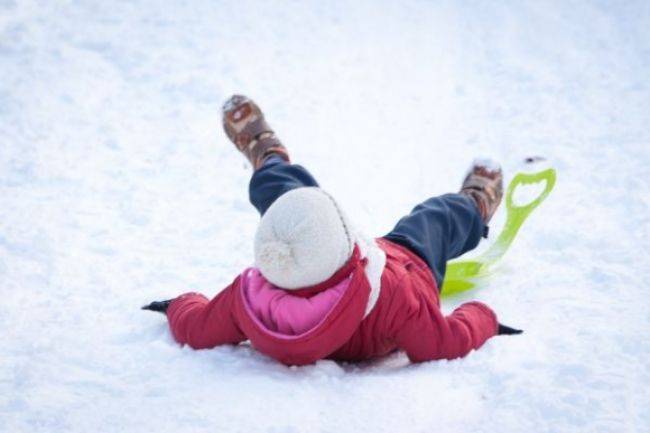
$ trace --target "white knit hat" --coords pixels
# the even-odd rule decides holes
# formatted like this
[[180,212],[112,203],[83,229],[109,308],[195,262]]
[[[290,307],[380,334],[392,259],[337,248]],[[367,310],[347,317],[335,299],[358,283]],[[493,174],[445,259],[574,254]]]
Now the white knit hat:
[[324,282],[348,261],[353,252],[354,244],[348,221],[333,198],[319,187],[304,187],[289,191],[281,196],[271,205],[262,218],[256,233],[254,249],[256,266],[267,280],[276,286],[285,289],[297,289],[311,286]]

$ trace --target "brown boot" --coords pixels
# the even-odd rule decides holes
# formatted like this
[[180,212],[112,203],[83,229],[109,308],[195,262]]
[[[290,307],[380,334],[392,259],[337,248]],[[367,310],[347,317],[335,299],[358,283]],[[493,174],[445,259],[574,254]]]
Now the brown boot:
[[476,202],[483,220],[488,224],[502,200],[503,194],[503,176],[502,171],[499,165],[489,160],[476,160],[471,167],[463,183],[460,193],[469,196]]
[[243,95],[234,95],[223,105],[223,127],[228,137],[246,157],[255,169],[259,168],[269,156],[277,155],[289,162],[289,154],[266,121],[264,115],[255,102]]

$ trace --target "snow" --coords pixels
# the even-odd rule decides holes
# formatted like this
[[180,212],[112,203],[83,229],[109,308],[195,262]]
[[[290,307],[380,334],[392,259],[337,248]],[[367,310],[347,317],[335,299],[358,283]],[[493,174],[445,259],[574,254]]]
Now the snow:
[[[124,2],[0,0],[0,427],[0,432],[418,432],[650,432],[649,254],[650,72],[650,3],[642,1],[455,2],[317,1]],[[161,316],[139,310],[140,305],[192,290],[214,295],[252,261],[252,243],[258,217],[246,200],[250,169],[221,131],[219,108],[232,93],[248,94],[260,104],[296,162],[304,163],[364,231],[381,236],[419,200],[458,189],[468,163],[485,154],[500,162],[509,180],[525,157],[542,156],[559,171],[556,188],[524,226],[498,273],[469,296],[491,304],[505,324],[525,329],[524,335],[495,338],[463,360],[409,365],[401,354],[361,365],[340,365],[327,361],[303,368],[286,368],[244,346],[195,351],[175,345]],[[495,216],[493,234],[505,218],[502,211]],[[446,311],[461,301],[445,302]]]

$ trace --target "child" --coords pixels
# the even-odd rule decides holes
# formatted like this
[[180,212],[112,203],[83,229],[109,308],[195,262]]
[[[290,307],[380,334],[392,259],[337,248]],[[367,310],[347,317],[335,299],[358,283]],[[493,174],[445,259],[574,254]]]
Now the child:
[[254,239],[255,266],[244,270],[233,282],[210,301],[202,294],[188,293],[167,301],[154,302],[142,308],[166,313],[174,340],[198,349],[250,340],[253,347],[287,365],[305,365],[324,358],[342,361],[358,361],[403,350],[412,362],[462,357],[494,335],[522,332],[499,324],[495,312],[480,302],[465,303],[447,317],[440,310],[439,293],[447,261],[476,247],[502,198],[502,171],[497,165],[486,163],[475,163],[464,181],[460,193],[431,198],[418,205],[385,236],[374,240],[365,238],[350,223],[335,200],[323,190],[305,168],[291,163],[287,150],[270,127],[258,106],[245,96],[235,95],[226,102],[223,111],[223,125],[228,137],[255,167],[250,186],[250,200],[262,217]]

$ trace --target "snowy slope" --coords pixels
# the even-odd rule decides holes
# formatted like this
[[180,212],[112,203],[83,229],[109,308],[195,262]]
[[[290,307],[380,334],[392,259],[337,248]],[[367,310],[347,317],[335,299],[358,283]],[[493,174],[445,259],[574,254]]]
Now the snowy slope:
[[[650,252],[650,169],[650,3],[645,1],[451,2],[400,1],[277,1],[116,2],[0,0],[0,432],[417,432],[650,432],[650,337]],[[236,91],[255,97],[296,161],[305,164],[369,234],[381,235],[417,202],[429,196],[457,189],[467,164],[477,155],[493,155],[512,176],[524,156],[543,155],[559,170],[556,189],[523,229],[498,274],[471,296],[491,304],[504,322],[525,329],[523,336],[496,338],[463,360],[408,366],[403,354],[359,366],[323,362],[304,368],[285,368],[244,346],[196,352],[173,344],[162,317],[137,310],[141,304],[192,289],[214,295],[252,260],[252,237],[258,218],[246,198],[250,169],[221,132],[219,110],[224,99]]]

